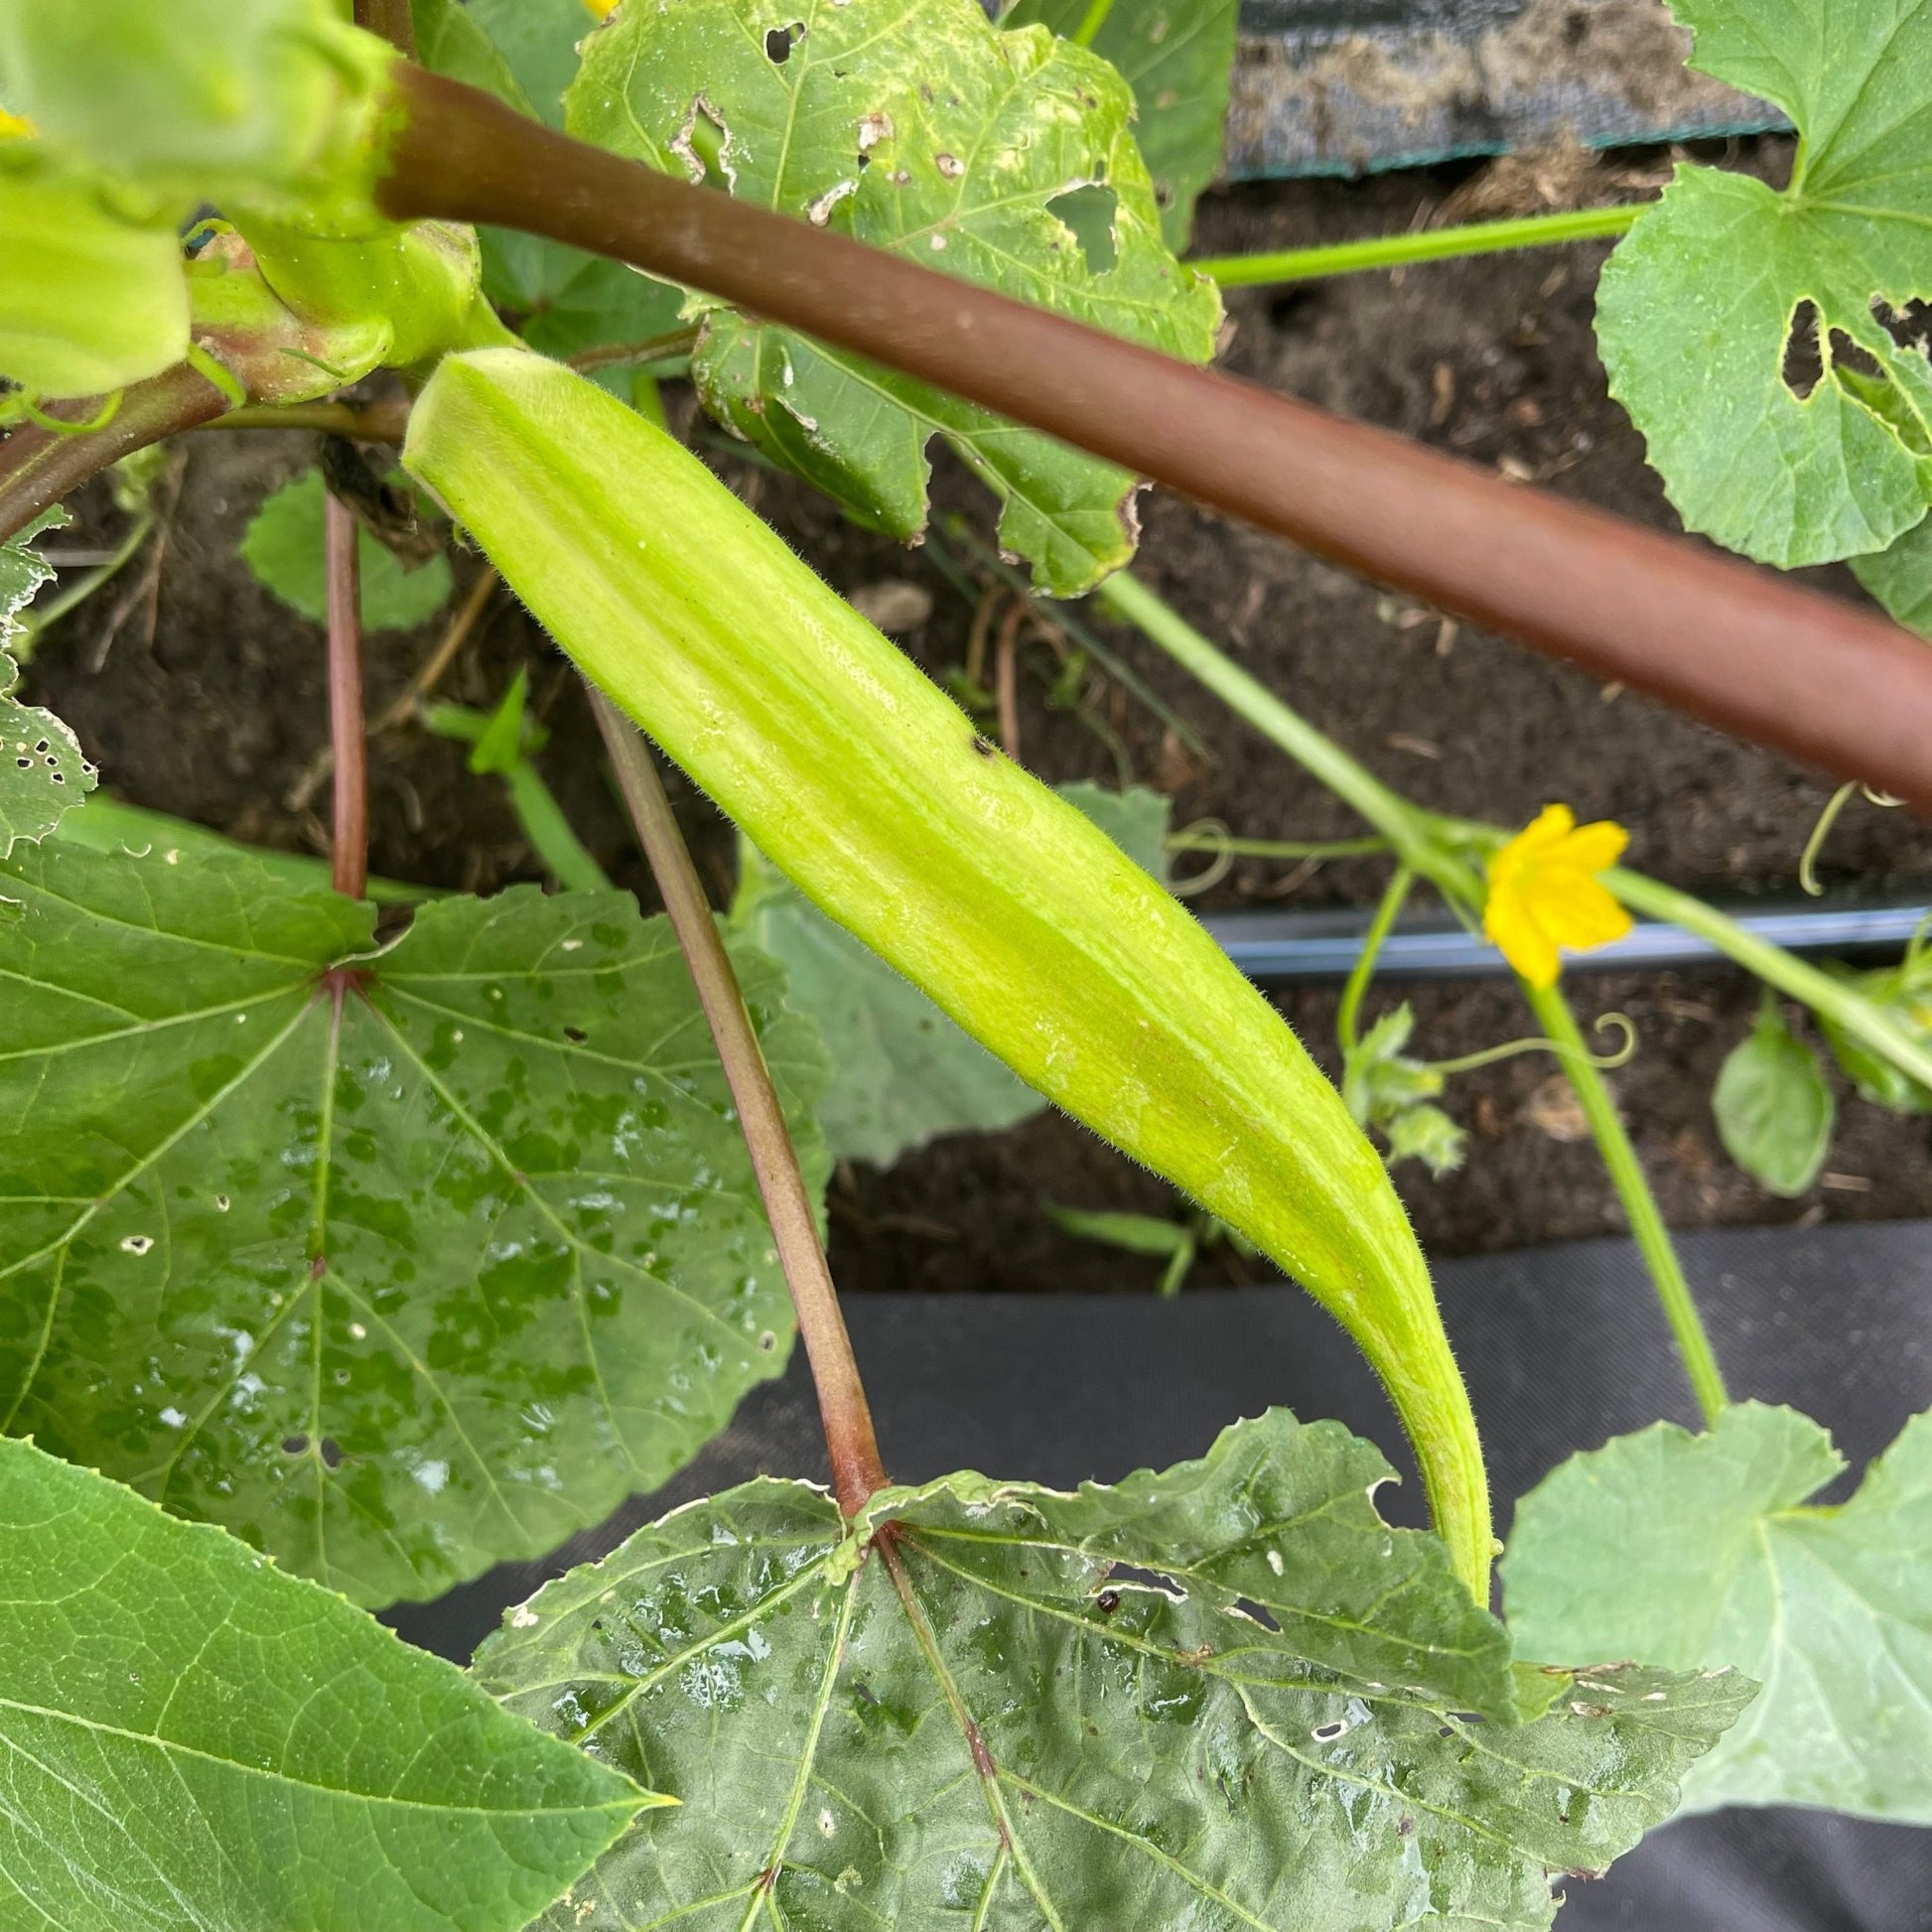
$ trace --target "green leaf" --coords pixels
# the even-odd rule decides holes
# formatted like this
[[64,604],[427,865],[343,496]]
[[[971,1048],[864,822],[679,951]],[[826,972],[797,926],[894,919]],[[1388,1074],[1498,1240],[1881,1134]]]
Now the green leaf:
[[407,1645],[330,1592],[278,1572],[232,1537],[169,1519],[129,1491],[21,1443],[0,1442],[0,1758],[7,1764],[0,1815],[0,1925],[105,1932],[518,1932],[652,1800],[616,1771],[508,1717],[457,1670]]
[[1751,1034],[1728,1053],[1714,1089],[1712,1103],[1721,1138],[1729,1157],[1770,1191],[1790,1198],[1810,1189],[1830,1149],[1837,1104],[1812,1048],[1792,1035],[1773,996],[1767,990]]
[[[1788,568],[1882,550],[1923,518],[1932,495],[1932,370],[1922,349],[1900,347],[1872,312],[1876,300],[1896,310],[1932,293],[1932,107],[1923,78],[1932,69],[1932,10],[1894,0],[1672,0],[1675,13],[1695,33],[1694,67],[1783,107],[1804,136],[1790,189],[1780,195],[1752,178],[1684,165],[1660,202],[1644,213],[1603,270],[1598,297],[1598,340],[1613,393],[1629,411],[1685,524],[1755,558]],[[1787,345],[1803,304],[1815,305],[1825,372],[1803,400],[1784,379]],[[1875,361],[1877,375],[1845,366],[1833,350],[1837,333]]]
[[[129,1482],[180,1514],[216,1520],[284,1563],[368,1603],[431,1595],[500,1560],[536,1556],[672,1473],[722,1425],[750,1384],[780,1372],[791,1330],[788,1302],[720,1070],[669,927],[618,893],[437,900],[391,945],[371,948],[372,907],[326,894],[296,894],[255,861],[162,851],[110,859],[52,842],[8,863],[0,887],[20,911],[0,924],[0,1426]],[[780,1089],[796,1109],[823,1080],[820,1050],[805,1026],[783,1018],[770,966],[752,954],[740,959]],[[823,1152],[805,1119],[797,1125],[809,1176],[823,1181]]]
[[1506,1634],[1465,1594],[1436,1538],[1384,1526],[1367,1493],[1390,1472],[1378,1452],[1331,1423],[1304,1428],[1281,1411],[1227,1431],[1204,1459],[1070,1494],[965,1474],[875,1496],[851,1534],[821,1491],[761,1480],[646,1528],[603,1564],[547,1587],[479,1652],[478,1675],[514,1709],[683,1800],[622,1839],[545,1924],[591,1932],[674,1922],[700,1932],[769,1922],[839,1932],[885,1927],[1245,1928],[1258,1932],[1383,1932],[1397,1924],[1547,1926],[1553,1870],[1597,1870],[1671,1810],[1676,1780],[1749,1695],[1741,1681],[1617,1672],[1600,1695],[1579,1684],[1555,1717],[1514,1726]]
[[1404,1054],[1416,1023],[1413,1010],[1406,1001],[1377,1020],[1344,1056],[1342,1094],[1352,1116],[1361,1125],[1379,1130],[1388,1141],[1390,1165],[1409,1158],[1421,1159],[1438,1179],[1461,1167],[1467,1137],[1442,1109],[1424,1103],[1443,1093],[1444,1076],[1435,1066]]
[[[685,293],[676,287],[566,245],[504,229],[482,228],[483,290],[533,347],[564,361],[589,347],[645,343],[677,329]],[[563,92],[578,68],[577,45],[594,26],[581,0],[412,0],[421,61],[432,70],[490,91],[519,111],[561,127]],[[629,370],[599,370],[597,379],[627,399]]]
[[1048,1203],[1048,1214],[1055,1224],[1069,1234],[1143,1256],[1171,1259],[1183,1250],[1190,1252],[1198,1244],[1191,1228],[1172,1220],[1130,1212],[1073,1209]]
[[[988,24],[976,0],[719,1],[703,7],[624,7],[590,42],[567,103],[570,131],[670,173],[718,174],[738,197],[827,225],[920,262],[1199,362],[1210,356],[1220,308],[1213,288],[1175,262],[1163,243],[1151,183],[1129,132],[1133,95],[1107,64],[1035,27],[1004,33]],[[1131,476],[894,372],[698,297],[691,307],[705,322],[692,369],[707,408],[735,433],[838,498],[864,520],[910,539],[927,520],[928,439],[940,433],[1002,499],[1002,546],[1032,561],[1039,587],[1064,597],[1082,593],[1134,552]],[[1104,209],[1085,246],[1058,204],[1099,190]]]
[[[45,838],[98,781],[68,725],[47,710],[22,705],[11,695],[20,675],[12,655],[0,648],[0,859],[19,841]],[[0,647],[20,629],[18,615],[55,573],[30,546],[37,534],[66,526],[69,514],[57,505],[33,521],[10,542],[0,543]]]
[[[814,1021],[830,1049],[833,1072],[817,1115],[832,1157],[863,1160],[884,1167],[941,1134],[1001,1131],[1038,1112],[1048,1103],[860,941],[825,916],[742,840],[740,889],[732,911],[733,928],[785,967],[787,1006]],[[1080,781],[1059,788],[1062,795],[1164,884],[1170,800],[1140,786],[1120,794]]]
[[[1168,245],[1177,253],[1186,245],[1196,197],[1212,182],[1221,167],[1240,0],[1115,0],[1090,46],[1118,69],[1133,88],[1137,103],[1135,135],[1153,181]],[[1039,22],[1065,38],[1076,34],[1087,15],[1092,0],[1021,0],[1006,21],[1011,26]]]
[[1686,1780],[1686,1805],[1806,1804],[1907,1823],[1932,1823],[1932,1417],[1916,1417],[1844,1506],[1805,1506],[1845,1465],[1823,1428],[1793,1411],[1751,1404],[1727,1410],[1704,1437],[1662,1423],[1565,1462],[1519,1505],[1504,1572],[1510,1619],[1519,1644],[1537,1653],[1625,1658],[1678,1668],[1733,1666],[1761,1681],[1764,1691],[1736,1727]]
[[1885,550],[1853,559],[1851,567],[1864,589],[1881,604],[1897,621],[1932,641],[1932,518],[1927,518],[1894,540]]
[[[282,602],[313,622],[327,621],[327,595],[324,542],[325,486],[320,472],[310,469],[270,494],[247,528],[240,553],[259,582]],[[408,629],[427,620],[448,602],[454,584],[447,558],[439,553],[411,569],[366,529],[358,529],[361,616],[365,630]]]
[[[1884,1009],[1895,1027],[1922,1043],[1932,1043],[1932,957],[1922,943],[1915,943],[1900,966],[1858,974],[1838,966],[1832,969],[1865,999]],[[1898,1113],[1932,1113],[1932,1091],[1862,1041],[1829,1015],[1820,1014],[1819,1023],[1835,1058],[1864,1098]]]

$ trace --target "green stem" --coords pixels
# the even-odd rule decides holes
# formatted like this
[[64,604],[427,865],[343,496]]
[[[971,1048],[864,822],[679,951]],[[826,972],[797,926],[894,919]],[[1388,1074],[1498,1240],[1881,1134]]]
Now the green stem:
[[1378,837],[1325,841],[1283,841],[1237,837],[1222,831],[1207,831],[1191,828],[1170,835],[1165,844],[1171,852],[1206,852],[1217,856],[1301,861],[1310,859],[1328,860],[1381,855],[1389,852],[1388,840]]
[[1632,911],[1697,932],[1757,978],[1832,1021],[1914,1079],[1932,1086],[1932,1046],[1914,1037],[1885,1012],[1852,988],[1772,943],[1752,935],[1727,916],[1697,897],[1635,872],[1613,867],[1600,876],[1605,887]]
[[1821,813],[1807,841],[1801,856],[1798,872],[1800,887],[1810,897],[1822,897],[1823,889],[1816,879],[1815,867],[1823,848],[1844,808],[1858,788],[1857,783],[1849,782],[1840,786]]
[[1187,265],[1226,288],[1284,283],[1537,246],[1621,235],[1629,229],[1649,204],[1627,205],[1477,223],[1293,250],[1200,259]]
[[1405,864],[1399,867],[1389,882],[1344,987],[1337,1015],[1337,1034],[1345,1054],[1353,1052],[1358,1043],[1358,1018],[1382,946],[1408,898],[1416,874]]
[[1090,0],[1086,13],[1070,38],[1074,45],[1089,49],[1105,25],[1113,9],[1114,0]]
[[1381,833],[1404,865],[1437,885],[1449,897],[1479,906],[1483,897],[1480,881],[1467,865],[1444,849],[1435,834],[1435,819],[1391,789],[1231,659],[1136,578],[1122,570],[1109,579],[1096,592],[1097,600],[1148,637]]
[[528,760],[519,760],[503,774],[516,816],[538,857],[563,890],[577,892],[609,890],[611,881],[576,834],[551,790]]
[[1523,981],[1524,992],[1541,1027],[1562,1051],[1563,1063],[1623,1206],[1634,1237],[1647,1266],[1707,1426],[1714,1426],[1728,1403],[1721,1371],[1668,1231],[1607,1085],[1587,1049],[1567,1000],[1558,988],[1538,989]]

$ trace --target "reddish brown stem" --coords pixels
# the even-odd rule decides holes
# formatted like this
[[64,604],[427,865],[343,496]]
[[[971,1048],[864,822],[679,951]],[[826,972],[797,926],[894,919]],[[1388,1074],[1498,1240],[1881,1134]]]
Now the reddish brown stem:
[[415,58],[416,48],[411,0],[353,0],[353,17],[355,24],[387,41],[407,58]]
[[369,826],[367,754],[362,675],[357,522],[350,508],[332,493],[325,498],[325,549],[328,610],[329,684],[334,781],[333,881],[336,892],[359,899],[366,887]]
[[880,1458],[868,1404],[789,1131],[726,948],[647,748],[626,716],[593,686],[590,697],[643,851],[658,885],[723,1064],[798,1319],[821,1409],[837,1499],[849,1517],[889,1481]]
[[400,80],[406,106],[381,201],[392,215],[489,221],[560,239],[694,287],[901,370],[1118,463],[1371,577],[1849,779],[1863,779],[1932,810],[1932,651],[1885,621],[1707,550],[1499,478],[1400,437],[1164,356],[814,226],[647,170],[555,133],[457,83],[411,69]]
[[[232,406],[226,396],[185,362],[127,390],[111,420],[101,429],[66,434],[31,425],[16,428],[0,444],[0,541],[5,541],[107,466],[147,446],[215,418]],[[82,423],[98,417],[104,398],[61,404],[51,412]]]
[[311,430],[364,443],[401,444],[407,432],[410,404],[404,400],[390,400],[361,405],[326,401],[280,406],[247,405],[204,426],[212,429]]

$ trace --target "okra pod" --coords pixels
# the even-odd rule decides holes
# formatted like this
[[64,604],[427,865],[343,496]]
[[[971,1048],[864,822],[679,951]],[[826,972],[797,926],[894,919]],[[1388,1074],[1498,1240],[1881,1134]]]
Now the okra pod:
[[1347,1327],[1382,1378],[1413,1442],[1436,1521],[1466,1584],[1484,1601],[1493,1543],[1475,1426],[1419,1248],[1383,1164],[1292,1032],[1181,905],[1083,817],[978,736],[964,714],[673,440],[582,376],[520,349],[489,349],[446,358],[413,410],[403,463],[471,532],[552,635],[814,902],[897,968],[1042,1094],[1198,1200],[1296,1277]]

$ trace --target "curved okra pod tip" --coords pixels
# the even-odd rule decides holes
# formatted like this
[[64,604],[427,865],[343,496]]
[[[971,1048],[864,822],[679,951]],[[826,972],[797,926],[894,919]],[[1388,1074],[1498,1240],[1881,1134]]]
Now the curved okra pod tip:
[[1426,1266],[1382,1163],[1295,1036],[1186,910],[1080,814],[1001,755],[904,655],[845,604],[677,443],[586,379],[526,351],[492,349],[446,358],[413,411],[403,463],[466,525],[558,642],[720,805],[794,883],[1043,1094],[1187,1192],[1277,1260],[1345,1324],[1383,1378],[1415,1446],[1437,1523],[1468,1587],[1485,1601],[1491,1542],[1487,1493],[1471,1411],[1440,1319]]

